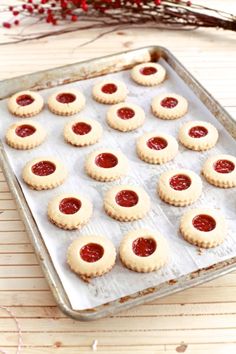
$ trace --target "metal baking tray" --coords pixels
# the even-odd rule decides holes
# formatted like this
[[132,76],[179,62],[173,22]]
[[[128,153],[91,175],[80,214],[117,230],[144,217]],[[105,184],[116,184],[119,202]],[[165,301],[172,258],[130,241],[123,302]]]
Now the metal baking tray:
[[[74,319],[86,321],[101,318],[146,302],[172,294],[190,287],[198,285],[223,275],[236,269],[236,256],[227,260],[199,270],[136,293],[99,306],[95,308],[84,310],[73,310],[45,245],[33,216],[30,210],[20,186],[11,168],[5,151],[2,143],[0,143],[0,162],[10,188],[17,202],[20,212],[28,233],[37,255],[41,266],[49,284],[52,292],[58,305],[63,312]],[[171,66],[209,110],[224,126],[229,133],[236,139],[236,123],[228,113],[221,106],[202,86],[174,56],[170,51],[165,48],[158,46],[151,46],[116,54],[70,65],[38,72],[6,80],[0,81],[0,99],[6,98],[18,91],[27,89],[38,90],[49,88],[106,74],[132,68],[136,64],[146,61],[156,61],[161,57]]]

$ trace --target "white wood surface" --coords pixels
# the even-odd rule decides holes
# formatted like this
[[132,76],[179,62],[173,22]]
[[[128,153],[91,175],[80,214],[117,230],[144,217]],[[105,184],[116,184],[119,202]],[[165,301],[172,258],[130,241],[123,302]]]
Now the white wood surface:
[[[236,273],[232,273],[206,284],[130,310],[109,318],[90,323],[80,323],[65,317],[57,307],[39,266],[32,247],[30,243],[3,174],[0,171],[0,305],[9,307],[18,319],[22,329],[24,346],[23,354],[56,353],[64,354],[91,353],[93,340],[98,339],[98,351],[104,354],[116,352],[129,353],[172,353],[185,352],[191,354],[236,353]],[[0,80],[19,75],[79,61],[120,51],[153,44],[167,46],[236,119],[236,34],[219,30],[172,31],[148,29],[130,29],[118,29],[114,32],[104,36],[92,43],[81,47],[81,45],[107,30],[92,30],[13,45],[0,46]],[[14,353],[17,340],[15,325],[4,310],[0,310],[0,348],[4,347],[7,352]],[[235,0],[220,1],[207,1],[207,4],[230,9],[236,13]],[[5,40],[4,31],[0,29],[0,42]]]

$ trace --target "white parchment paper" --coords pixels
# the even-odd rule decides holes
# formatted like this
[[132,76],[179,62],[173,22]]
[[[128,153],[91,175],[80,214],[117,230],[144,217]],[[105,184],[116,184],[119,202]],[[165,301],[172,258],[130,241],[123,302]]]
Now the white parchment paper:
[[[204,160],[209,156],[220,153],[236,154],[236,143],[212,115],[163,59],[159,62],[167,68],[168,78],[160,87],[147,88],[136,85],[130,78],[129,71],[107,75],[107,78],[115,78],[124,81],[129,88],[128,102],[139,104],[146,111],[146,120],[144,126],[133,132],[125,133],[118,132],[108,127],[105,121],[105,116],[108,106],[97,103],[90,97],[93,84],[101,79],[97,78],[67,85],[63,87],[75,87],[79,89],[85,94],[87,102],[86,107],[78,116],[97,119],[102,125],[104,129],[103,139],[94,146],[82,148],[73,147],[63,141],[63,128],[65,123],[74,118],[56,116],[51,114],[46,107],[34,120],[40,122],[48,132],[48,138],[44,144],[30,151],[17,151],[4,144],[13,169],[19,181],[52,259],[72,306],[75,310],[91,308],[150,287],[229,258],[236,255],[236,195],[235,188],[226,190],[214,187],[203,180],[203,192],[201,197],[194,205],[184,208],[173,207],[162,202],[156,194],[156,186],[160,173],[166,170],[174,168],[188,168],[199,174]],[[170,250],[170,261],[162,270],[148,274],[140,274],[130,271],[123,267],[118,257],[115,266],[112,271],[101,277],[92,280],[90,284],[84,283],[80,278],[70,271],[66,263],[66,250],[71,241],[81,234],[101,234],[112,240],[117,248],[123,235],[128,231],[138,227],[146,227],[159,230],[168,241]],[[169,133],[176,137],[180,126],[185,122],[193,119],[209,121],[215,125],[219,131],[220,137],[217,146],[210,151],[201,153],[188,150],[180,145],[178,155],[173,161],[161,166],[150,165],[139,160],[135,152],[135,139],[145,132],[154,131]],[[200,255],[196,248],[183,240],[178,231],[180,217],[188,209],[202,206],[221,209],[226,216],[229,228],[228,235],[224,243],[215,249],[206,250]],[[152,208],[148,216],[142,220],[130,223],[121,223],[113,220],[106,215],[103,210],[103,193],[114,184],[126,184],[141,185],[148,193],[152,201]],[[93,216],[88,224],[80,231],[64,231],[51,224],[47,219],[47,204],[51,198],[63,192],[81,193],[90,198],[94,206]],[[84,171],[84,160],[87,153],[101,147],[109,147],[122,150],[131,163],[128,175],[119,181],[108,183],[97,182],[88,177]],[[69,176],[63,185],[55,189],[47,191],[33,191],[24,184],[21,175],[22,169],[26,162],[36,157],[56,156],[62,160],[69,172]],[[189,112],[185,117],[174,121],[166,121],[153,117],[150,108],[150,102],[153,97],[164,92],[174,92],[185,96],[189,102]],[[1,138],[3,142],[7,127],[18,120],[7,112],[6,101],[2,101],[0,105],[1,123]],[[45,100],[56,88],[41,92]]]

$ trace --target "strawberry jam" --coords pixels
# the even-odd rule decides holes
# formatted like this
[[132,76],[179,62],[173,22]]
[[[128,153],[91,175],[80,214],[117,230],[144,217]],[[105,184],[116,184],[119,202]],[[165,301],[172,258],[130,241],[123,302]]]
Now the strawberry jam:
[[197,215],[192,221],[193,226],[200,231],[207,232],[214,230],[216,226],[216,222],[215,221],[211,216],[207,215],[204,215],[200,214],[202,215]]
[[32,96],[25,94],[27,95],[22,95],[18,97],[17,97],[16,101],[18,105],[22,106],[26,106],[32,104],[34,102],[34,98]]
[[18,126],[15,131],[16,135],[17,135],[22,138],[30,136],[35,133],[36,130],[33,126],[29,125],[20,125],[22,126]]
[[172,97],[168,97],[164,98],[161,102],[161,106],[165,108],[169,108],[170,109],[176,107],[178,103],[178,100]]
[[80,135],[84,135],[88,134],[91,130],[92,128],[89,124],[82,122],[78,122],[72,126],[72,129],[75,134]]
[[133,191],[129,190],[123,190],[118,193],[117,194],[115,198],[117,204],[123,207],[131,207],[135,206],[138,202],[139,199],[137,194]]
[[75,198],[66,198],[62,199],[59,205],[59,209],[62,213],[67,214],[75,214],[81,207],[81,201]]
[[160,137],[152,137],[154,138],[150,138],[147,142],[147,146],[151,149],[156,150],[161,150],[165,148],[168,144],[166,140]]
[[189,131],[189,136],[195,138],[200,138],[206,136],[208,134],[208,130],[205,127],[201,126],[194,126],[196,127],[192,127]]
[[107,83],[109,84],[105,84],[101,89],[103,93],[108,94],[112,94],[116,92],[117,91],[117,87],[116,85],[112,83]]
[[110,153],[102,153],[98,155],[95,160],[96,165],[103,168],[112,168],[114,167],[118,164],[118,160],[116,156]]
[[214,164],[214,168],[216,172],[225,174],[228,173],[232,172],[235,168],[235,167],[234,163],[228,160],[219,160]]
[[169,182],[171,187],[176,190],[179,191],[185,190],[189,188],[191,184],[191,180],[188,176],[179,174],[172,177]]
[[121,119],[126,120],[130,119],[134,117],[135,113],[132,108],[125,107],[123,108],[118,109],[117,114]]
[[140,69],[140,73],[143,75],[147,76],[155,74],[157,71],[158,70],[154,67],[150,67],[152,66],[148,67],[147,65],[147,67],[143,67],[145,68]]
[[68,93],[61,93],[56,96],[56,100],[61,103],[64,104],[66,104],[74,102],[76,100],[76,96],[74,94]]
[[155,252],[156,248],[156,241],[151,238],[146,238],[140,237],[133,241],[132,246],[133,251],[136,255],[141,257],[145,257],[149,256]]
[[94,243],[89,243],[81,248],[80,251],[80,255],[83,260],[90,263],[96,262],[100,259],[101,259],[104,253],[104,250],[102,246],[98,244]]
[[55,172],[56,168],[56,167],[52,162],[48,161],[41,161],[32,166],[32,171],[35,175],[40,176],[46,176],[50,175]]

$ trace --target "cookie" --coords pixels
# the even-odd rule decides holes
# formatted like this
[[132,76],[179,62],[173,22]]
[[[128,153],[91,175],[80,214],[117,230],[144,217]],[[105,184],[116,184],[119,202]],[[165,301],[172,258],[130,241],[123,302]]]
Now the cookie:
[[95,151],[89,154],[86,159],[85,164],[85,170],[88,175],[92,178],[99,181],[112,181],[120,178],[127,173],[128,165],[128,161],[126,157],[121,152],[111,149],[104,148]]
[[167,162],[173,159],[177,155],[178,151],[178,144],[175,138],[170,135],[158,132],[152,132],[150,133],[146,133],[137,139],[136,148],[137,153],[140,159],[148,163],[153,164],[162,164]]
[[32,160],[27,163],[23,169],[22,177],[25,183],[29,185],[32,189],[39,190],[43,190],[55,188],[63,183],[67,175],[67,172],[64,166],[60,161],[53,157],[40,157]]
[[187,113],[188,108],[188,104],[187,100],[183,97],[174,93],[164,93],[162,94],[157,96],[153,98],[152,103],[151,105],[153,114],[157,117],[166,120],[171,120],[179,118],[183,116]]
[[193,203],[200,197],[202,190],[202,183],[201,179],[197,174],[192,171],[185,169],[178,169],[174,170],[170,170],[162,173],[159,179],[158,186],[158,193],[161,199],[165,202],[172,205],[177,206],[185,206],[189,205]]
[[166,76],[166,71],[164,67],[157,63],[156,63],[148,62],[150,63],[145,63],[139,64],[133,67],[131,71],[131,78],[138,84],[144,86],[154,86],[158,85],[164,81]]
[[106,120],[107,120],[108,125],[114,129],[124,132],[126,132],[134,130],[143,125],[145,118],[145,114],[142,108],[137,105],[129,103],[121,103],[111,106],[107,112]]
[[46,137],[46,132],[42,126],[38,123],[34,122],[30,120],[22,120],[21,122],[15,123],[11,125],[8,129],[6,133],[6,140],[7,144],[13,148],[23,150],[31,149],[42,144]]
[[48,217],[51,222],[60,228],[67,230],[79,229],[88,222],[92,214],[92,203],[87,199],[80,195],[74,194],[64,194],[56,197],[51,200],[48,205]]
[[224,217],[218,210],[202,208],[203,209],[196,209],[188,210],[182,217],[180,223],[180,231],[182,235],[186,241],[199,247],[208,248],[216,247],[223,242],[227,233],[227,229],[226,222]]
[[114,246],[111,241],[101,236],[95,235],[88,235],[84,236],[80,236],[72,242],[68,249],[67,256],[67,262],[72,271],[76,273],[81,276],[84,276],[90,278],[103,275],[111,270],[115,263],[116,255],[116,251]]
[[99,122],[93,119],[83,118],[76,118],[75,120],[71,121],[65,125],[64,130],[64,140],[72,145],[80,147],[85,146],[92,145],[98,142],[102,135],[102,127]]
[[206,160],[203,166],[202,173],[208,182],[211,184],[221,188],[229,188],[236,187],[236,157],[230,155],[224,154],[220,154],[222,155],[218,155],[210,157]]
[[186,148],[197,151],[203,151],[208,150],[215,146],[217,142],[218,138],[218,132],[216,128],[211,124],[207,122],[199,121],[191,121],[186,123],[180,128],[179,133],[179,140]]
[[22,91],[13,95],[8,101],[8,109],[13,115],[24,118],[31,117],[37,115],[43,109],[44,103],[43,99],[39,93],[31,91]]
[[66,89],[55,92],[48,99],[48,107],[51,112],[57,115],[64,116],[70,116],[75,114],[79,112],[84,108],[85,104],[86,101],[84,96],[81,92],[76,89]]
[[121,260],[125,267],[137,272],[144,272],[142,273],[151,272],[157,270],[164,266],[167,262],[168,258],[168,252],[169,252],[167,243],[163,236],[159,232],[146,229],[137,229],[131,231],[125,235],[121,242],[119,252]]
[[150,208],[150,199],[147,193],[140,187],[128,185],[121,185],[113,187],[106,192],[104,199],[104,208],[106,213],[111,217],[119,221],[132,221],[137,220],[142,218],[149,212]]
[[97,83],[93,88],[92,93],[93,97],[97,102],[105,104],[115,104],[121,102],[123,102],[126,98],[128,91],[126,85],[122,82],[117,80],[109,79]]

